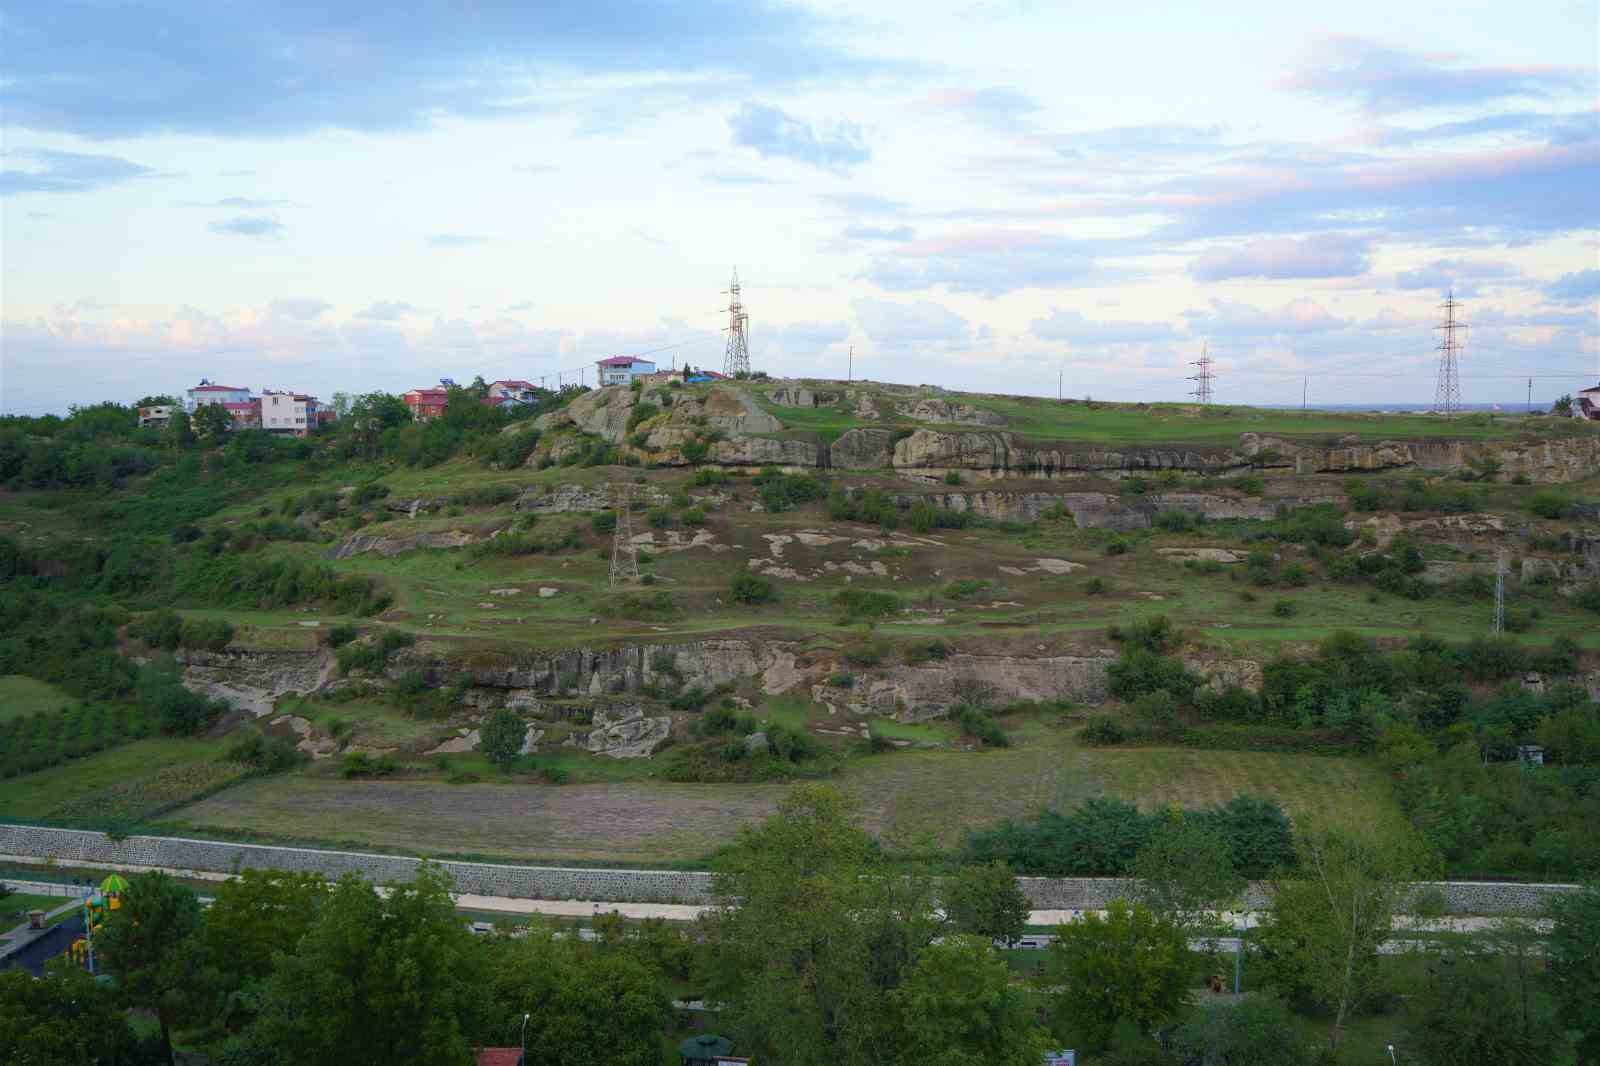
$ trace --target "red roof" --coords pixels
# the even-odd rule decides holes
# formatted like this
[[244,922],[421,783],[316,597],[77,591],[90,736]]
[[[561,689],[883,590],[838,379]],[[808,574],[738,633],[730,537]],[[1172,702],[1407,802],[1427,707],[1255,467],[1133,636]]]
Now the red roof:
[[448,391],[443,388],[421,388],[411,390],[404,394],[406,398],[414,397],[420,402],[446,402],[448,398]]
[[483,1048],[479,1050],[476,1062],[478,1066],[518,1066],[521,1054],[519,1048]]
[[649,361],[638,357],[630,356],[618,356],[598,361],[597,365],[602,367],[609,366],[621,367],[624,366],[630,366],[636,363],[644,363]]
[[503,379],[492,382],[492,385],[499,386],[506,386],[524,389],[533,389],[534,387],[531,382],[518,379]]
[[209,392],[213,391],[230,392],[236,392],[249,391],[244,388],[220,385],[201,385],[187,390],[190,392]]

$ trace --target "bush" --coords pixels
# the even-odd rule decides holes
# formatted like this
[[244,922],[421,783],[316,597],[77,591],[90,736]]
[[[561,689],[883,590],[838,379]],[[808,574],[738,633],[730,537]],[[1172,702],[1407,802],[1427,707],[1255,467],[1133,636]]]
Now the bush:
[[340,624],[331,628],[328,632],[328,642],[330,646],[336,649],[350,643],[358,638],[360,633],[357,627],[351,624]]
[[925,641],[918,641],[905,645],[903,649],[903,660],[908,665],[918,665],[931,661],[945,661],[953,650],[947,642],[939,639]]
[[381,673],[394,652],[413,644],[416,638],[410,633],[394,630],[386,630],[374,639],[363,642],[350,642],[337,651],[337,660],[341,674],[347,675],[356,670],[361,670],[374,674]]
[[706,518],[706,513],[701,507],[693,507],[683,511],[681,518],[684,525],[690,527],[699,527],[704,525]]
[[1274,602],[1272,609],[1273,615],[1277,617],[1290,617],[1297,613],[1298,607],[1294,601],[1281,599]]
[[941,592],[946,599],[957,600],[970,599],[985,591],[991,587],[991,582],[981,579],[964,579],[948,583]]
[[776,597],[775,585],[770,580],[753,573],[741,572],[733,580],[731,586],[731,595],[736,602],[748,606],[763,604],[773,601]]
[[962,484],[962,477],[960,471],[952,469],[946,472],[944,476],[944,482],[948,485],[957,486]]
[[610,534],[615,531],[618,521],[618,515],[613,511],[603,511],[591,516],[591,527],[596,534]]
[[840,654],[844,661],[850,665],[860,667],[874,666],[879,664],[883,661],[884,653],[881,645],[871,641],[865,641],[845,646],[840,650]]
[[1188,702],[1196,683],[1181,661],[1160,655],[1140,646],[1125,650],[1119,660],[1109,667],[1110,694],[1127,701],[1132,701],[1145,694],[1158,691],[1169,691],[1182,703]]
[[1126,554],[1129,549],[1129,545],[1126,540],[1119,538],[1107,542],[1103,550],[1107,556],[1115,556]]
[[1100,595],[1104,593],[1108,590],[1108,585],[1106,581],[1099,577],[1093,577],[1086,582],[1084,588],[1086,594],[1091,595]]
[[891,593],[854,589],[844,589],[836,593],[832,599],[833,606],[839,611],[841,625],[858,622],[873,622],[898,612],[900,601]]
[[1097,745],[1114,745],[1122,743],[1128,738],[1125,730],[1113,719],[1107,715],[1096,715],[1090,719],[1089,724],[1080,732],[1080,738],[1086,743]]
[[958,705],[949,712],[960,726],[964,734],[972,736],[982,741],[986,747],[1009,747],[1009,740],[1003,731],[987,712],[970,705]]
[[1570,499],[1562,493],[1550,490],[1545,490],[1536,493],[1530,498],[1527,505],[1530,512],[1538,516],[1554,520],[1565,518],[1573,511]]

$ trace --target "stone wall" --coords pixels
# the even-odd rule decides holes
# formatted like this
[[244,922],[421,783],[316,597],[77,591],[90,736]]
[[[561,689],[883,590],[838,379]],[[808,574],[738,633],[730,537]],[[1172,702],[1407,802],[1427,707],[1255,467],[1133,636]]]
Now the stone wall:
[[[136,835],[117,842],[98,832],[0,824],[0,859],[52,859],[64,864],[96,864],[231,873],[250,867],[319,873],[331,877],[355,872],[379,884],[411,880],[422,860],[413,857]],[[695,871],[623,870],[541,867],[447,861],[438,863],[452,878],[457,892],[531,899],[710,904],[712,874]],[[1447,912],[1454,914],[1536,914],[1552,894],[1573,889],[1570,885],[1450,882],[1429,884],[1443,893]],[[1037,909],[1098,909],[1130,892],[1130,881],[1112,878],[1019,878],[1019,883]],[[1253,883],[1246,900],[1250,909],[1261,909],[1268,899],[1263,885]]]

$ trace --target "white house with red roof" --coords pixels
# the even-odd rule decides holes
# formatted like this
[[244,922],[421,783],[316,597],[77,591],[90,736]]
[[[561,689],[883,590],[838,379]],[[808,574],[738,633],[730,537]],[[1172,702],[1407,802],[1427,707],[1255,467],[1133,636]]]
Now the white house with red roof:
[[597,361],[598,385],[603,386],[621,384],[630,384],[635,378],[656,373],[656,365],[651,361],[634,356],[619,356]]
[[1573,412],[1575,416],[1589,420],[1600,421],[1600,383],[1591,388],[1581,390],[1576,394]]
[[487,406],[494,407],[512,406],[535,403],[538,389],[530,382],[519,379],[500,379],[490,384],[484,401]]
[[185,406],[186,411],[191,414],[200,406],[206,404],[231,404],[250,403],[253,398],[249,389],[215,384],[205,378],[195,387],[187,390]]

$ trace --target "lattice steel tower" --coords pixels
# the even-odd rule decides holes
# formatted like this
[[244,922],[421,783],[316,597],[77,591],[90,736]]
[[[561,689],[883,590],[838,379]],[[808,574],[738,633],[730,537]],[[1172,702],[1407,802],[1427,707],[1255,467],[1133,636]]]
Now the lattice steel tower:
[[1464,334],[1468,326],[1457,320],[1456,313],[1460,305],[1453,297],[1453,290],[1447,294],[1447,300],[1440,306],[1444,312],[1444,321],[1434,328],[1442,332],[1438,348],[1440,359],[1435,402],[1432,413],[1453,417],[1459,413],[1461,405],[1458,370],[1458,358],[1465,343],[1458,334]]
[[1187,379],[1196,382],[1196,388],[1190,393],[1201,405],[1209,405],[1212,401],[1212,382],[1214,375],[1212,369],[1212,362],[1208,353],[1208,345],[1203,342],[1202,355],[1197,361],[1192,361],[1190,365],[1197,367],[1197,373]]
[[1504,584],[1506,573],[1506,558],[1503,551],[1497,553],[1495,580],[1495,601],[1492,622],[1492,634],[1497,635],[1503,634],[1504,630],[1505,609],[1504,596]]
[[748,375],[750,371],[747,336],[748,315],[745,311],[740,296],[741,288],[735,267],[729,289],[725,292],[731,297],[727,309],[730,323],[726,330],[729,334],[727,341],[723,373],[729,377],[735,377],[741,374]]
[[609,580],[609,587],[614,590],[621,584],[632,582],[637,583],[640,577],[637,558],[637,549],[634,543],[631,525],[631,507],[632,485],[614,486],[614,496],[621,496],[615,502],[617,509],[617,522],[614,532]]

